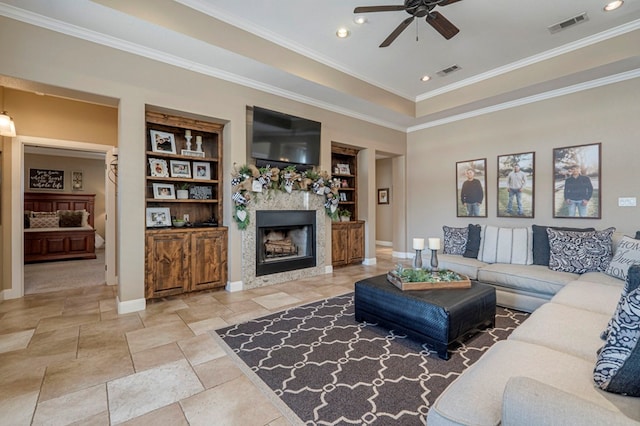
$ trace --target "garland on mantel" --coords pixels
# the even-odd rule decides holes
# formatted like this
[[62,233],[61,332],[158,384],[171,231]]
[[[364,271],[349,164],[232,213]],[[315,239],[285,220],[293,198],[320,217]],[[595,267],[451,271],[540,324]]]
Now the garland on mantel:
[[253,196],[262,193],[268,193],[272,190],[278,190],[289,193],[295,190],[310,191],[317,195],[325,197],[324,207],[327,214],[333,219],[337,216],[338,206],[338,189],[340,185],[339,179],[333,178],[326,172],[317,172],[313,170],[298,172],[295,166],[288,166],[281,170],[270,166],[259,168],[254,165],[243,165],[238,167],[234,164],[231,183],[233,192],[232,199],[234,203],[234,213],[233,217],[239,229],[244,230],[249,224],[249,217],[246,209]]

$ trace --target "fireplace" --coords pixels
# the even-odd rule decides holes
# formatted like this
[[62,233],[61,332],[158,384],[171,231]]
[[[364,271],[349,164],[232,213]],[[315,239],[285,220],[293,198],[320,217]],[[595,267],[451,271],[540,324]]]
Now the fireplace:
[[316,212],[307,210],[267,210],[265,211],[256,211],[256,276],[261,276],[300,269],[316,267]]

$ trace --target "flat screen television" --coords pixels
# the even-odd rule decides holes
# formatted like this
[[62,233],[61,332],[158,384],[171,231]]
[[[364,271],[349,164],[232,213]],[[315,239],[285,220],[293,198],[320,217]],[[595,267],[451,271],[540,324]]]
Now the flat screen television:
[[320,159],[321,131],[321,123],[311,120],[254,106],[253,108],[251,148],[251,155],[256,161],[256,165],[260,167],[268,165],[276,167],[283,167],[291,164],[301,166],[300,169],[304,169],[319,165]]

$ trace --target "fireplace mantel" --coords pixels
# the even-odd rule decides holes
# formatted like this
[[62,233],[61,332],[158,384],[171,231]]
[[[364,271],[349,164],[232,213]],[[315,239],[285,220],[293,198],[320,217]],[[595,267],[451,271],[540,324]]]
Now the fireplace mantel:
[[[253,194],[252,200],[247,207],[247,212],[249,216],[249,225],[242,233],[242,271],[243,289],[250,289],[323,274],[325,273],[325,240],[326,224],[328,220],[324,207],[324,197],[305,191],[294,191],[290,193],[274,190],[265,193]],[[312,210],[316,212],[316,266],[308,268],[260,276],[256,276],[256,210]]]

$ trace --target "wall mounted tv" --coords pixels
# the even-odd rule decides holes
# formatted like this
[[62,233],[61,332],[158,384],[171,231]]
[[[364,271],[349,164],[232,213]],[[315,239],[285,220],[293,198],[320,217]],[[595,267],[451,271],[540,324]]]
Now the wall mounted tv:
[[251,151],[251,157],[255,159],[258,167],[269,165],[282,168],[288,165],[297,165],[302,170],[319,165],[320,161],[321,129],[321,123],[311,120],[254,106],[248,110],[252,109],[252,119],[248,120],[252,125],[252,134],[250,147]]

